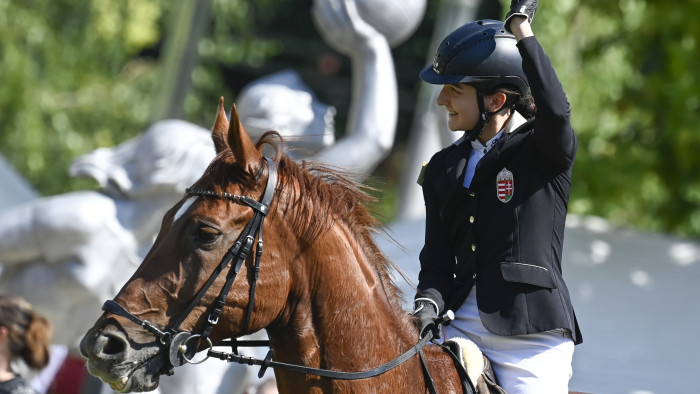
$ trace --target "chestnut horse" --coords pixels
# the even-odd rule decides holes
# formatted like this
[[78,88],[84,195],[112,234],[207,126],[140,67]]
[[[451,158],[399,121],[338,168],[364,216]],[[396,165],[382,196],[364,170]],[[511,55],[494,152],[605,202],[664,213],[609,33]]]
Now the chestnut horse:
[[[217,155],[204,174],[165,216],[156,242],[136,272],[112,301],[105,304],[105,312],[81,341],[81,351],[88,359],[88,371],[121,392],[154,390],[161,375],[179,364],[171,354],[187,352],[187,357],[196,357],[191,350],[205,350],[209,344],[267,329],[274,362],[337,371],[355,372],[371,370],[390,362],[416,346],[419,336],[414,319],[402,309],[399,288],[391,281],[394,267],[375,244],[372,236],[377,223],[364,205],[369,197],[359,186],[329,168],[296,163],[282,153],[276,133],[267,133],[256,146],[248,137],[233,106],[230,125],[225,114],[222,97],[212,133]],[[400,365],[376,376],[354,380],[332,378],[275,368],[279,393],[425,393],[427,389],[421,359],[417,353]],[[438,393],[462,393],[461,380],[452,358],[437,345],[423,347],[424,361]],[[262,147],[271,147],[277,157],[273,160],[263,158]],[[239,254],[242,249],[251,249],[249,254]]]

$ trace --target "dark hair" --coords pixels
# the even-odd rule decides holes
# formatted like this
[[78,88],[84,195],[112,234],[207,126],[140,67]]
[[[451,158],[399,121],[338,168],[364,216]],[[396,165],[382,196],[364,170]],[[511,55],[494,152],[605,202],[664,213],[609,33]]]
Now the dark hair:
[[527,119],[534,117],[536,115],[537,109],[533,98],[531,94],[521,95],[519,90],[515,86],[507,85],[500,85],[492,88],[481,88],[481,93],[485,96],[490,96],[497,93],[504,93],[507,98],[503,108],[510,108],[514,109]]
[[28,302],[20,297],[5,295],[0,294],[0,326],[8,328],[8,342],[11,359],[21,357],[31,369],[40,369],[46,366],[49,360],[49,345],[52,332],[51,325],[47,318],[36,313]]

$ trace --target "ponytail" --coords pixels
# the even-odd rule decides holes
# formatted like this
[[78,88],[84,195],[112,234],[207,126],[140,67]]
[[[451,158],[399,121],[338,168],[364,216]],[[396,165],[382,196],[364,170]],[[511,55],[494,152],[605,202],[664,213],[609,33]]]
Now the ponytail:
[[501,109],[509,108],[518,112],[526,119],[530,119],[536,115],[537,109],[533,98],[531,94],[522,95],[516,87],[512,85],[501,85],[491,88],[482,88],[481,92],[485,96],[489,96],[499,92],[506,94],[506,101]]
[[31,321],[25,335],[25,346],[21,355],[28,365],[34,369],[42,369],[49,363],[49,343],[52,331],[49,321],[44,317],[34,313]]
[[5,295],[0,295],[0,326],[6,327],[8,331],[8,341],[11,358],[22,358],[31,369],[43,369],[49,362],[49,347],[52,330],[51,324],[47,318],[36,313],[28,302],[22,298]]
[[516,101],[513,106],[515,110],[527,119],[530,119],[536,115],[537,109],[532,95],[528,93],[528,94],[524,96],[518,95]]

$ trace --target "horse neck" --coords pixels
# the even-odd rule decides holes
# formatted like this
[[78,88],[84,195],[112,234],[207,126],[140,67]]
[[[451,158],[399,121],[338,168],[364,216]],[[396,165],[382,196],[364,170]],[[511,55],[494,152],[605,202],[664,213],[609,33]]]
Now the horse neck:
[[372,254],[362,248],[349,229],[340,222],[315,242],[302,257],[302,261],[295,261],[291,299],[298,299],[293,305],[289,305],[291,319],[286,325],[267,330],[276,349],[276,356],[291,362],[301,362],[309,366],[347,370],[361,370],[375,367],[391,360],[414,344],[416,334],[408,328],[409,323],[405,313],[386,291],[387,284],[383,283],[371,260]]

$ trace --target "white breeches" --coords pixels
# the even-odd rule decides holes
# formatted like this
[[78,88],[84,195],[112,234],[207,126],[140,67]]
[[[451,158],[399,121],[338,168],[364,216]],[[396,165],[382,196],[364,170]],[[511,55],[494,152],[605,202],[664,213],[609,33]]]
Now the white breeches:
[[568,394],[568,384],[572,374],[572,360],[574,349],[574,344],[567,331],[557,330],[533,334],[514,336],[501,336],[490,333],[482,324],[476,303],[475,286],[463,304],[455,313],[455,320],[444,328],[443,336],[444,340],[456,337],[465,337],[473,341],[489,359],[499,384],[508,394]]

